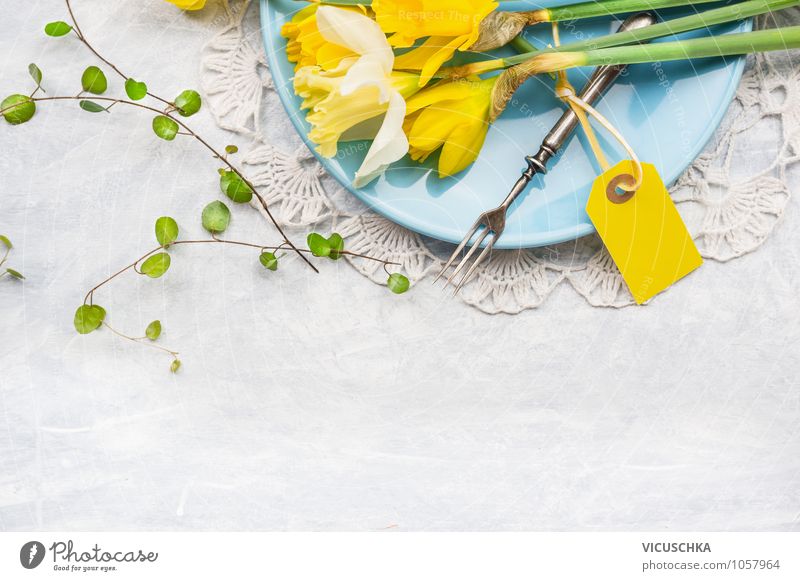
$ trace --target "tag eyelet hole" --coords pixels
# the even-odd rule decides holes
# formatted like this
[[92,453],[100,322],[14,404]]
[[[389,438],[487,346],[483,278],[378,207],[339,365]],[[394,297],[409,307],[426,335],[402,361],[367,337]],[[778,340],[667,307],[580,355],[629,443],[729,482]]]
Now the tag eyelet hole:
[[629,191],[620,187],[621,185],[634,184],[636,180],[631,174],[619,174],[609,181],[606,187],[606,195],[609,201],[615,204],[621,204],[627,202],[635,195],[636,191]]

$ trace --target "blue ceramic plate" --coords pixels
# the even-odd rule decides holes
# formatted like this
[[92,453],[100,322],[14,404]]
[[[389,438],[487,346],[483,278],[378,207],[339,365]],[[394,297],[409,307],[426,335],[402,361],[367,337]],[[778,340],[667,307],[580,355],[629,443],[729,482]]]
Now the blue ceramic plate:
[[[450,242],[459,242],[480,212],[498,205],[525,166],[523,156],[536,152],[543,137],[564,110],[553,94],[553,81],[548,76],[530,81],[517,92],[513,103],[490,129],[478,161],[454,178],[437,178],[434,155],[422,166],[406,158],[394,164],[382,178],[361,189],[352,188],[351,181],[367,150],[367,144],[343,143],[337,156],[331,159],[319,158],[326,170],[362,201],[387,218],[424,235]],[[744,67],[743,59],[707,59],[685,62],[634,65],[605,95],[596,107],[620,129],[642,160],[655,164],[666,183],[673,182],[702,150],[720,122],[733,97]],[[583,135],[577,131],[545,176],[538,176],[512,209],[505,232],[497,246],[504,248],[536,247],[571,240],[595,232],[584,209],[592,182],[599,172]],[[285,40],[278,34],[283,23],[306,4],[291,0],[261,0],[262,30],[272,76],[281,99],[297,131],[313,150],[306,137],[309,128],[292,89],[293,66],[285,58]],[[562,43],[613,32],[619,23],[606,19],[577,22],[577,27],[561,27]],[[548,24],[528,29],[528,38],[538,46],[551,42]],[[571,71],[570,79],[578,91],[592,69]],[[716,27],[715,33],[749,30],[751,22]],[[621,158],[623,152],[609,137],[606,150]],[[565,0],[541,1],[546,6],[569,3]],[[511,8],[531,7],[533,3],[503,4]],[[680,11],[667,13],[669,17],[683,15]]]

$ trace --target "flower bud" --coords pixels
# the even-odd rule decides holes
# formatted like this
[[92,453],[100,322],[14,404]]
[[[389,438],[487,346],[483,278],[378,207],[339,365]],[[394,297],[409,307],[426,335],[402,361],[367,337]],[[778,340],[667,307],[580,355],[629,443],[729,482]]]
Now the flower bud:
[[554,52],[538,55],[520,64],[507,69],[500,74],[492,93],[489,121],[493,122],[504,111],[516,90],[526,81],[537,74],[553,72],[573,67],[581,64],[579,53],[563,53]]
[[504,46],[520,34],[526,26],[542,22],[546,22],[548,18],[546,10],[535,10],[531,11],[519,12],[495,11],[484,18],[480,25],[478,40],[470,47],[470,51],[483,52]]

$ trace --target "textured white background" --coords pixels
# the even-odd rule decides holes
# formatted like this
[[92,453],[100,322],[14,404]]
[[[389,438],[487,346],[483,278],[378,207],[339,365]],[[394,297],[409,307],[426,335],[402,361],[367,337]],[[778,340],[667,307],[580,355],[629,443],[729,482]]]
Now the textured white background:
[[[321,276],[287,258],[278,273],[266,273],[246,249],[206,247],[176,247],[169,275],[155,282],[129,273],[96,295],[114,325],[135,335],[155,317],[164,322],[163,344],[181,351],[184,367],[176,377],[168,374],[169,357],[100,333],[78,337],[72,327],[72,315],[88,288],[153,245],[152,222],[161,214],[176,216],[186,236],[202,237],[198,212],[217,195],[215,163],[193,141],[159,142],[151,133],[149,116],[119,107],[110,115],[89,115],[72,104],[42,105],[34,121],[20,127],[0,126],[0,230],[18,244],[9,264],[29,276],[25,284],[0,279],[0,529],[399,530],[795,530],[800,528],[800,341],[798,213],[795,201],[761,250],[725,265],[713,261],[645,308],[594,309],[564,285],[541,308],[512,316],[483,314],[423,283],[401,298],[366,280],[344,263],[323,263]],[[86,34],[119,66],[166,96],[198,84],[199,51],[215,29],[215,11],[187,18],[158,0],[136,2],[75,0]],[[60,1],[0,2],[0,94],[28,91],[27,63],[38,62],[50,94],[75,94],[83,67],[94,62],[76,39],[48,39],[41,32],[44,22],[66,17]],[[266,242],[276,238],[255,211],[236,207],[230,236]],[[220,145],[232,140],[202,112],[191,123]],[[121,93],[121,80],[111,76],[111,92]]]

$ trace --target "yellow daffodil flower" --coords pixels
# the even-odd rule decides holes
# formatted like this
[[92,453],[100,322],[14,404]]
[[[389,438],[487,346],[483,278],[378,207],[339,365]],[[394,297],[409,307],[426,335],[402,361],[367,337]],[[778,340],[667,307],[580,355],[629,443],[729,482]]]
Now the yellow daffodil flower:
[[319,65],[300,67],[294,79],[295,92],[304,99],[302,107],[309,110],[306,120],[313,126],[307,137],[317,144],[321,155],[328,157],[336,155],[339,142],[354,139],[374,139],[365,158],[355,175],[354,184],[358,188],[378,177],[390,164],[404,156],[408,150],[408,142],[402,127],[406,111],[405,99],[418,89],[418,75],[407,73],[392,72],[394,56],[384,34],[374,21],[358,12],[330,6],[321,6],[317,11],[317,28],[326,41],[353,52],[357,56],[343,58],[335,69],[325,70]]
[[425,85],[440,66],[452,57],[456,50],[466,50],[479,39],[481,22],[498,7],[498,3],[493,0],[373,0],[371,7],[382,30],[389,35],[389,43],[395,47],[411,47],[418,39],[427,38],[422,45],[398,57],[395,67],[400,69],[421,71],[420,80],[421,86]]
[[311,4],[296,13],[290,22],[285,23],[280,32],[287,40],[287,56],[289,61],[296,63],[295,70],[305,66],[313,66],[318,65],[324,69],[329,70],[337,67],[344,57],[356,57],[357,54],[344,47],[329,42],[320,34],[317,24],[317,13],[318,4]]
[[483,145],[488,130],[493,91],[498,77],[483,80],[476,78],[440,83],[422,90],[407,100],[407,118],[404,125],[409,141],[409,153],[414,160],[423,161],[432,153],[441,148],[438,164],[439,177],[451,176],[467,168],[477,157]]
[[184,10],[193,11],[202,9],[206,5],[206,0],[166,0],[169,2]]

